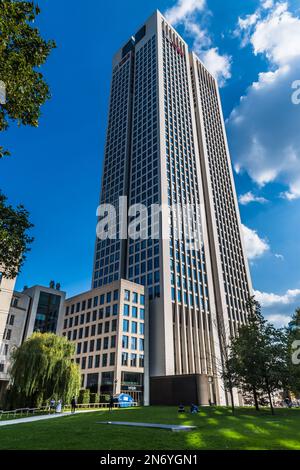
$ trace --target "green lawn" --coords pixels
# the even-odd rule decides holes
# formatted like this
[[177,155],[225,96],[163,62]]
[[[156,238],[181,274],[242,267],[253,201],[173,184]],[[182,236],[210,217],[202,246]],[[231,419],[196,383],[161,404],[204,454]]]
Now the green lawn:
[[[237,415],[233,417],[229,409],[225,408],[202,408],[199,415],[178,415],[176,407],[149,407],[141,408],[108,411],[103,409],[98,412],[78,414],[54,420],[0,427],[0,449],[28,449],[32,450],[41,449],[59,449],[132,450],[136,449],[145,450],[244,449],[300,449],[300,410],[279,409],[273,418],[267,409],[257,413],[254,409],[242,408],[237,411]],[[100,420],[131,421],[178,424],[188,424],[197,426],[197,430],[190,432],[172,432],[168,430],[126,427],[97,424]]]

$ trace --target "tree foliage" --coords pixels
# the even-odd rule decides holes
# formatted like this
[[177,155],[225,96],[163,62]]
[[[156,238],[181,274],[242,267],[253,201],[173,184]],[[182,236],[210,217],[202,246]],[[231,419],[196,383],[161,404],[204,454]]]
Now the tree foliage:
[[[41,107],[50,96],[49,88],[38,68],[44,64],[55,44],[52,40],[48,41],[42,38],[38,29],[33,26],[36,17],[40,12],[39,7],[32,2],[9,0],[0,0],[0,79],[6,86],[6,103],[0,105],[0,131],[7,130],[10,120],[17,121],[18,125],[38,126]],[[0,158],[9,153],[0,147]]]
[[[45,62],[51,51],[55,46],[55,42],[44,40],[41,36],[39,31],[34,25],[35,19],[40,12],[39,8],[34,2],[10,0],[0,0],[0,80],[5,86],[5,100],[1,100],[0,107],[0,132],[8,129],[10,123],[15,121],[20,125],[38,126],[40,114],[40,108],[50,96],[49,88],[38,68]],[[7,198],[0,193],[0,268],[3,275],[10,278],[15,277],[23,264],[30,244],[34,240],[26,233],[32,226],[29,221],[28,213],[21,204],[15,209],[11,206],[6,204]],[[0,158],[9,155],[9,151],[0,146]]]
[[20,204],[16,209],[7,204],[7,199],[4,195],[0,193],[0,265],[2,274],[8,278],[14,278],[18,273],[26,258],[26,254],[30,249],[29,247],[33,240],[33,238],[28,235],[28,230],[33,226],[29,219],[29,215],[25,208]]
[[286,330],[287,340],[287,361],[289,369],[289,376],[290,382],[289,387],[291,392],[298,396],[300,395],[300,363],[299,365],[300,357],[300,308],[297,308]]
[[75,352],[74,345],[65,338],[48,333],[47,334],[35,333],[32,336],[13,352],[12,358],[11,377],[11,388],[15,397],[17,395],[22,406],[36,406],[37,403],[44,403],[52,398],[61,399],[64,403],[69,402],[72,396],[78,394],[81,378],[78,365],[71,360],[72,356]]
[[262,315],[260,305],[252,298],[249,302],[249,308],[248,323],[244,325],[240,326],[237,336],[232,340],[231,349],[231,365],[238,379],[241,388],[246,393],[252,392],[254,397],[255,404],[257,409],[259,408],[258,401],[259,394],[268,396],[272,412],[274,412],[273,407],[272,396],[273,392],[286,389],[289,381],[289,374],[288,365],[286,360],[287,354],[287,345],[285,332],[276,328],[265,320]]

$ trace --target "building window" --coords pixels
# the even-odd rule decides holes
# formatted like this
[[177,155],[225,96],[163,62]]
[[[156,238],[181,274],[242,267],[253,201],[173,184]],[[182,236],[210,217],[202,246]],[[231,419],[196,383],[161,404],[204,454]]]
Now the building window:
[[109,303],[111,302],[111,292],[108,292],[106,295],[106,302]]
[[138,311],[137,307],[133,306],[132,309],[132,316],[133,318],[137,318],[138,316]]
[[9,324],[9,325],[13,326],[14,325],[14,321],[15,317],[14,315],[10,315]]
[[137,338],[135,337],[131,337],[131,350],[137,350]]
[[110,323],[108,320],[106,323],[105,321],[104,332],[104,333],[108,333],[110,328]]
[[124,304],[123,313],[124,316],[129,316],[130,314],[130,306],[128,304]]
[[111,348],[115,348],[116,346],[116,336],[115,335],[111,337]]
[[93,368],[93,356],[89,356],[88,359],[88,367],[89,369]]
[[138,303],[138,293],[134,292],[133,293],[133,301],[132,299],[133,303]]
[[114,316],[118,315],[118,304],[114,304],[113,307],[113,314]]
[[96,344],[96,350],[99,351],[101,350],[101,339],[99,339],[101,338],[97,339]]
[[103,341],[103,349],[106,350],[108,349],[109,343],[109,337],[105,337]]
[[144,355],[140,355],[139,358],[139,367],[143,368],[144,366]]
[[139,341],[139,351],[144,351],[144,339],[140,338]]
[[128,366],[128,354],[127,352],[123,352],[122,355],[122,366]]
[[102,367],[107,367],[107,354],[103,354],[102,359]]
[[140,303],[141,305],[145,305],[145,296],[144,295],[140,295]]
[[98,368],[100,365],[100,355],[96,355],[95,358],[95,368]]
[[112,320],[112,326],[111,331],[113,332],[117,330],[117,320]]
[[129,290],[125,290],[124,293],[124,297],[125,301],[130,301],[130,292]]
[[125,335],[123,335],[122,338],[122,348],[127,349],[128,349],[129,343],[129,337]]
[[119,296],[119,294],[118,290],[114,290],[113,299],[115,301],[117,301]]
[[125,333],[129,332],[129,321],[127,320],[123,320],[123,332],[127,332]]
[[113,352],[111,353],[110,354],[110,366],[114,366],[115,364],[115,353]]
[[145,316],[145,311],[142,307],[140,310],[140,319],[143,320],[144,320]]
[[144,335],[144,323],[140,323],[139,326],[139,333],[140,335]]
[[86,369],[86,357],[84,357],[82,358],[81,367],[83,370]]
[[131,331],[133,334],[137,334],[137,322],[132,321],[131,324]]
[[130,363],[131,367],[136,367],[137,365],[137,355],[135,354],[131,354],[131,359]]

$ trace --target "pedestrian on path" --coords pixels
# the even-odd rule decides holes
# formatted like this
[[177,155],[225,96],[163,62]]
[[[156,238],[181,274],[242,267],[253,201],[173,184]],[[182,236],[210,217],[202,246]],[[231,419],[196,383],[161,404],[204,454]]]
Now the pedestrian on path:
[[113,395],[110,396],[109,407],[109,411],[112,411],[114,404],[114,400]]
[[74,395],[71,401],[71,413],[75,413],[77,407],[77,403],[76,398]]
[[61,400],[59,400],[56,407],[56,413],[61,413],[62,409],[62,404]]

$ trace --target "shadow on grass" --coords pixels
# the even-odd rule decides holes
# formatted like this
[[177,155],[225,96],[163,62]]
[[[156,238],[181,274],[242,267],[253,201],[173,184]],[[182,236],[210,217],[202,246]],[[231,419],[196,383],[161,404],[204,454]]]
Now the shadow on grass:
[[[91,413],[77,414],[59,419],[6,427],[0,430],[0,449],[80,449],[131,450],[138,449],[142,450],[237,449],[300,449],[300,410],[277,410],[275,417],[263,409],[259,414],[252,408],[241,408],[236,410],[236,415],[233,417],[229,408],[202,408],[197,416],[189,413],[178,414],[176,407],[146,407],[144,408],[120,409],[111,411],[105,410]],[[179,424],[192,425],[197,427],[196,431],[174,433],[168,430],[117,426],[96,423],[109,420],[169,424]]]

